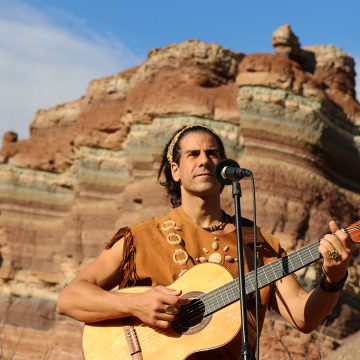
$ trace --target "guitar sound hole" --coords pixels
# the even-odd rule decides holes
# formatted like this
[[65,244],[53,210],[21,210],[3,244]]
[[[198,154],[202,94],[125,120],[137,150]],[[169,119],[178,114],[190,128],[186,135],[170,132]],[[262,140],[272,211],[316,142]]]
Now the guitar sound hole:
[[208,321],[210,321],[210,317],[205,323],[203,322],[204,318],[205,309],[205,305],[202,300],[198,299],[191,299],[189,304],[181,307],[180,311],[172,324],[173,329],[177,332],[181,334],[191,334],[199,331],[207,325]]

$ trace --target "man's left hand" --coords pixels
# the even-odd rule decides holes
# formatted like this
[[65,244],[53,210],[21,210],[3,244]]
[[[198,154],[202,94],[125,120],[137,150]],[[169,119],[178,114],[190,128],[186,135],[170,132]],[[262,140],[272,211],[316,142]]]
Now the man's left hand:
[[343,231],[338,229],[337,225],[334,221],[330,221],[329,226],[332,234],[328,234],[323,237],[320,242],[319,251],[323,257],[323,270],[326,276],[328,282],[336,283],[340,282],[345,276],[346,271],[350,261],[353,248],[351,241],[348,235]]

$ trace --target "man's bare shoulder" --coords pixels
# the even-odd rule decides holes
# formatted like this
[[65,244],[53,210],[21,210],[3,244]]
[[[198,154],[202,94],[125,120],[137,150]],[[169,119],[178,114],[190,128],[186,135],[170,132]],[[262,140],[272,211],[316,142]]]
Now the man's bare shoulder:
[[172,210],[159,214],[147,219],[145,219],[138,223],[129,226],[132,232],[156,229],[161,229],[165,226],[166,228],[166,223],[172,221],[170,220],[174,218],[174,214],[176,213],[176,209],[172,209]]

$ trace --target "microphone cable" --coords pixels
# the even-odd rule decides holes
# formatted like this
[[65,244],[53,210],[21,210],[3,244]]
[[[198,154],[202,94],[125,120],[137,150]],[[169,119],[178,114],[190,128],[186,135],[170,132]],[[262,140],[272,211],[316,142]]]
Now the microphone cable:
[[256,344],[255,359],[260,359],[260,348],[259,341],[260,337],[259,330],[259,308],[260,294],[258,284],[258,268],[257,245],[257,236],[256,213],[256,201],[255,186],[255,182],[253,174],[251,173],[252,194],[253,200],[253,238],[254,266],[255,288],[255,316],[256,338]]

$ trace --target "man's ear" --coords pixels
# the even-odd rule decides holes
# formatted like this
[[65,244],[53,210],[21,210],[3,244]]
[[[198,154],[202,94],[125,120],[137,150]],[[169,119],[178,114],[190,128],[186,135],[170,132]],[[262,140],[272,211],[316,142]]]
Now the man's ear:
[[173,178],[175,182],[179,182],[180,180],[180,172],[178,164],[174,162],[172,162],[170,166],[171,170],[171,173]]

